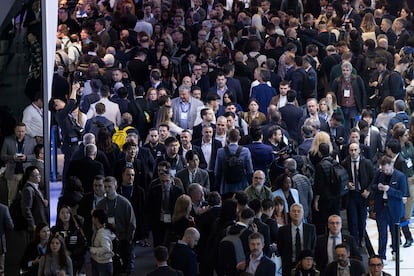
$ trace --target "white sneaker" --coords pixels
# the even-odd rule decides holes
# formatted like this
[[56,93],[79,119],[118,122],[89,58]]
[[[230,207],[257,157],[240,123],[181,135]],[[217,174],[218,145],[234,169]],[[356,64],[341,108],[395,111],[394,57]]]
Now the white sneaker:
[[[392,258],[393,261],[397,260],[396,259],[395,253],[393,253]],[[398,261],[402,262],[404,260],[401,258],[401,254],[400,256],[400,260]]]

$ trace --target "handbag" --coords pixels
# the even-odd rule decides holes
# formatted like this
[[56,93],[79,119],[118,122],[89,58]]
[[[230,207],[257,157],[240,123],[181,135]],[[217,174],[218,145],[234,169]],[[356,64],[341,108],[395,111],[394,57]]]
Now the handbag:
[[272,256],[270,258],[272,262],[276,265],[276,269],[275,272],[276,270],[275,276],[282,276],[282,264],[281,257],[275,253],[272,253]]

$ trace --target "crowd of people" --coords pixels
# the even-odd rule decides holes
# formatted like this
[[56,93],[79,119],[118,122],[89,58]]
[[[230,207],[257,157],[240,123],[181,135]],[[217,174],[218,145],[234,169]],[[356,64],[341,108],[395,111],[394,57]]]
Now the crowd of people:
[[[21,265],[28,275],[71,275],[84,272],[85,260],[91,259],[92,275],[139,274],[135,269],[135,246],[153,246],[158,269],[148,275],[276,275],[380,275],[390,256],[395,260],[395,223],[401,222],[405,249],[414,243],[408,224],[413,211],[414,193],[414,121],[410,115],[414,110],[414,18],[411,1],[333,0],[258,0],[120,1],[61,0],[59,4],[52,97],[48,103],[56,145],[64,155],[62,178],[63,186],[54,227],[49,227],[47,190],[43,181],[43,102],[30,88],[27,94],[33,102],[25,109],[22,122],[16,124],[14,135],[5,138],[0,155],[6,166],[9,210],[7,227],[26,231],[27,246]],[[41,76],[39,33],[31,29],[27,37],[31,47],[31,78]],[[379,251],[374,254],[366,234],[367,213],[378,222]],[[346,209],[349,234],[343,233],[340,211]],[[370,256],[368,264],[363,265],[361,253],[367,249]],[[391,254],[387,254],[388,230],[392,235]],[[33,11],[38,11],[38,1],[33,1]]]

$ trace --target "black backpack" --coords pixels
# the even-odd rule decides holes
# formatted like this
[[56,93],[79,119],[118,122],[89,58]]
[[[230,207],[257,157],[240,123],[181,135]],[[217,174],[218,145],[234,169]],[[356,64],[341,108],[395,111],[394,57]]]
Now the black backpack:
[[247,57],[246,64],[249,69],[251,73],[254,73],[255,69],[259,66],[258,63],[257,59],[260,55],[260,53],[259,53],[253,57],[248,52]]
[[243,179],[243,175],[245,174],[243,161],[240,157],[240,153],[241,153],[243,147],[242,146],[238,146],[238,148],[234,155],[229,150],[228,146],[225,146],[224,149],[226,156],[225,162],[224,165],[224,178],[225,182],[231,184],[235,183],[239,183]]
[[22,209],[21,206],[21,191],[19,191],[16,195],[15,199],[12,202],[9,208],[10,214],[13,221],[14,226],[14,230],[17,231],[27,230],[28,224],[26,219],[23,215]]
[[330,180],[329,191],[333,198],[341,197],[348,193],[349,191],[349,175],[345,168],[338,162],[336,160],[332,159],[333,160],[326,160],[331,163],[330,164]]
[[96,119],[96,117],[94,117],[91,122],[90,134],[91,133],[92,133],[96,136],[97,136],[100,130],[105,128],[109,130],[110,123],[105,124]]

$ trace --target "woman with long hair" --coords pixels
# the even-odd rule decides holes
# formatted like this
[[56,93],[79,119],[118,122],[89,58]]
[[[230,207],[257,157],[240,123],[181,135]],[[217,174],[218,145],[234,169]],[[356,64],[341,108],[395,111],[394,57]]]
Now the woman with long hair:
[[194,227],[195,225],[194,219],[190,214],[190,213],[192,209],[192,201],[190,197],[190,196],[184,194],[179,197],[178,198],[175,205],[174,212],[172,218],[172,228],[176,238],[180,239],[183,235],[185,230],[189,227]]
[[38,276],[38,270],[41,257],[45,255],[47,250],[47,245],[50,238],[50,231],[49,227],[46,223],[40,222],[42,223],[37,224],[35,230],[32,242],[26,247],[24,255],[22,260],[21,267],[25,273],[24,275],[31,276]]
[[252,16],[251,23],[251,27],[255,28],[256,30],[256,34],[257,38],[262,40],[264,37],[265,32],[265,28],[262,24],[262,19],[260,15],[259,14],[255,14]]
[[171,107],[167,106],[163,105],[165,106],[161,106],[157,114],[157,120],[156,127],[158,128],[160,124],[167,124],[170,128],[170,132],[172,136],[176,136],[180,134],[183,130],[183,129],[175,124],[172,120],[173,112]]
[[369,13],[366,13],[362,19],[360,28],[362,40],[365,41],[368,39],[372,39],[376,42],[376,35],[380,32],[379,28],[376,23],[373,14]]
[[173,63],[169,55],[163,54],[160,58],[160,66],[159,66],[161,73],[161,77],[164,82],[169,84],[169,86],[173,91],[177,88],[178,76]]
[[400,17],[404,18],[407,22],[407,26],[406,29],[413,31],[414,31],[414,19],[412,11],[411,11],[407,5],[403,5],[399,13]]
[[279,196],[275,196],[273,200],[275,205],[274,214],[273,212],[273,217],[276,221],[279,228],[280,227],[287,224],[288,223],[287,218],[287,212],[285,209],[285,204],[283,198]]
[[[335,93],[331,91],[328,91],[326,95],[326,100],[328,107],[331,111],[332,115],[334,113],[340,113],[342,117],[343,118],[343,112],[341,108],[337,103],[337,99]],[[344,119],[340,122],[343,124],[345,123],[344,120]]]
[[319,102],[319,109],[318,113],[319,117],[322,117],[325,121],[326,122],[328,121],[333,113],[329,106],[326,98],[321,98]]
[[309,151],[309,158],[312,163],[314,166],[321,161],[322,157],[319,153],[319,145],[323,143],[328,144],[329,146],[330,152],[331,154],[333,150],[333,146],[331,142],[330,136],[327,132],[321,131],[316,134],[312,143],[311,147]]
[[70,207],[63,205],[58,211],[58,215],[55,227],[50,228],[53,235],[59,234],[64,238],[64,242],[73,263],[73,271],[76,273],[80,272],[84,262],[84,257],[86,250],[87,242],[84,234],[72,212]]
[[[96,143],[97,149],[103,152],[107,158],[109,163],[109,164],[113,164],[117,161],[120,154],[120,152],[119,148],[116,144],[112,142],[112,135],[107,128],[101,128],[98,133],[96,139]],[[108,175],[112,175],[113,171],[113,166],[110,166],[109,170]]]
[[92,268],[92,276],[109,276],[113,275],[113,269],[112,258],[114,255],[113,249],[113,245],[112,241],[116,238],[115,231],[114,227],[108,223],[108,217],[104,210],[100,209],[95,209],[92,214],[92,220],[96,230],[93,236],[92,243],[90,249]]
[[52,236],[47,245],[46,254],[42,256],[39,263],[38,276],[73,276],[72,260],[67,253],[64,240],[60,234],[56,234]]
[[153,67],[151,68],[157,67],[161,64],[160,63],[161,56],[166,54],[167,53],[166,48],[166,44],[163,39],[157,39],[154,44],[155,47],[149,51],[148,56],[148,64]]

